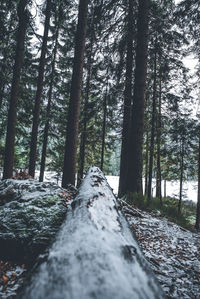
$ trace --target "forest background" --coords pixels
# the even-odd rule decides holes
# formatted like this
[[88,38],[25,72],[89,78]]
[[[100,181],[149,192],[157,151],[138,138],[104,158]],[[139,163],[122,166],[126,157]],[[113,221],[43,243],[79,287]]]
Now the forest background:
[[[14,155],[12,169],[29,169],[30,176],[34,176],[35,169],[40,169],[40,181],[44,176],[44,169],[62,173],[66,146],[65,142],[74,54],[74,42],[78,13],[78,2],[66,0],[60,1],[24,1],[1,1],[0,14],[1,23],[0,70],[0,162],[4,170],[10,146],[5,151],[6,129],[9,125],[8,119],[11,88],[15,63],[17,32],[19,24],[24,22],[24,48],[19,87],[16,93],[18,100],[14,109],[17,115],[14,139]],[[156,179],[156,196],[161,199],[161,181],[176,180],[180,182],[179,199],[182,199],[183,181],[198,179],[199,131],[198,111],[199,83],[199,61],[200,57],[199,46],[199,4],[197,0],[176,2],[170,0],[150,1],[149,16],[146,88],[145,99],[142,162],[143,160],[144,193],[151,197],[152,177]],[[97,165],[108,175],[120,175],[121,140],[124,138],[122,129],[127,119],[124,114],[127,107],[125,100],[129,97],[131,107],[134,85],[134,75],[139,15],[137,1],[120,0],[116,6],[116,1],[98,1],[89,1],[88,11],[83,80],[81,94],[81,111],[79,124],[77,161],[76,168],[79,183],[89,165]],[[190,72],[187,66],[189,57],[192,61],[194,72]],[[24,4],[26,18],[20,16],[20,9]]]

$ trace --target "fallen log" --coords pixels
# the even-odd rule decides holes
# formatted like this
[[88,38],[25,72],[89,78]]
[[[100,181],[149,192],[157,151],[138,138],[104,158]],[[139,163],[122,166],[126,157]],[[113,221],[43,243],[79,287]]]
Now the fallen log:
[[83,181],[76,197],[69,208],[66,219],[63,224],[55,242],[49,250],[47,260],[42,263],[34,272],[28,284],[20,294],[19,299],[88,299],[92,298],[99,299],[122,299],[165,298],[164,294],[156,281],[152,272],[129,228],[125,218],[119,208],[116,200],[102,172],[96,167],[91,167]]

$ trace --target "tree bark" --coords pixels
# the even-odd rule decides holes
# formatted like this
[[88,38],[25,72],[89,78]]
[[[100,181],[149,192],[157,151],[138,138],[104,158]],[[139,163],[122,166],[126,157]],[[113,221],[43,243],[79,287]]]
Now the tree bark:
[[124,106],[123,117],[122,140],[121,148],[120,169],[119,188],[118,192],[119,196],[123,196],[125,194],[126,190],[127,173],[128,167],[128,152],[129,136],[129,132],[131,116],[132,91],[133,64],[133,29],[134,25],[133,8],[133,0],[129,0],[128,24],[127,40],[127,44],[126,67],[125,87],[124,94]]
[[17,117],[16,112],[17,108],[17,104],[19,93],[19,87],[21,70],[23,61],[24,53],[24,44],[28,18],[26,8],[27,0],[20,0],[18,6],[18,13],[19,23],[18,27],[17,40],[15,58],[14,66],[13,71],[13,76],[11,90],[10,101],[8,115],[8,119],[6,139],[5,150],[4,163],[3,178],[6,179],[12,177],[13,173],[14,157],[14,148],[16,129],[16,121]]
[[30,149],[29,160],[29,173],[33,178],[35,175],[35,170],[37,154],[37,148],[38,128],[39,124],[40,104],[42,95],[44,80],[45,57],[46,56],[47,48],[47,44],[49,28],[51,11],[51,0],[47,0],[46,4],[45,21],[43,38],[42,45],[40,60],[39,65],[38,79],[37,84],[37,88],[35,100],[35,104],[33,114],[33,121],[31,137]]
[[167,185],[167,182],[168,181],[164,180],[164,198],[168,197],[167,196],[167,187],[166,189]]
[[80,102],[82,79],[85,44],[85,39],[87,23],[87,16],[88,4],[89,0],[80,0],[79,5],[78,23],[77,28],[75,43],[75,50],[73,70],[71,87],[69,107],[68,113],[68,117],[66,137],[65,153],[64,162],[62,182],[62,186],[65,187],[70,183],[74,185],[75,183],[76,160],[77,152],[77,146],[78,130],[80,110]]
[[130,142],[128,156],[128,167],[127,182],[126,191],[142,193],[142,157],[143,137],[144,115],[145,90],[146,86],[147,60],[148,32],[148,22],[149,0],[140,0],[139,3],[138,19],[137,26],[137,39],[136,56],[135,79],[133,98],[133,104],[131,120],[131,127],[129,136]]
[[162,88],[161,77],[158,79],[160,80],[159,89],[159,100],[158,104],[157,121],[157,162],[156,179],[156,197],[159,198],[161,206],[162,204],[162,195],[161,184],[162,180],[161,171],[160,151],[161,143],[161,106]]
[[80,163],[79,169],[78,172],[77,185],[79,186],[83,177],[84,168],[85,160],[85,150],[87,138],[87,130],[88,114],[87,112],[88,108],[89,94],[90,88],[91,74],[92,68],[92,64],[93,44],[93,38],[94,40],[93,33],[94,35],[93,30],[94,30],[92,27],[92,34],[90,44],[90,51],[87,64],[87,74],[86,87],[85,98],[83,116],[83,130],[81,134],[80,151],[79,159]]
[[156,100],[157,92],[156,88],[157,80],[157,48],[156,50],[157,45],[155,43],[155,47],[154,64],[154,69],[153,88],[153,96],[152,111],[151,130],[151,138],[150,149],[149,168],[148,186],[148,190],[147,199],[150,200],[152,195],[152,177],[153,167],[154,149],[155,130],[155,124],[156,106]]
[[147,127],[146,138],[146,145],[145,160],[145,195],[147,195],[148,189],[148,172],[149,156],[149,134],[148,129]]
[[45,164],[46,158],[46,154],[47,148],[48,138],[50,123],[50,115],[51,109],[52,95],[54,80],[55,70],[55,66],[57,50],[58,43],[59,27],[59,22],[58,20],[57,30],[56,28],[55,44],[53,52],[53,57],[51,69],[51,74],[50,85],[48,95],[48,100],[46,116],[46,122],[45,126],[44,131],[43,143],[41,160],[40,171],[39,181],[42,182],[44,178]]
[[198,164],[198,187],[197,202],[196,217],[195,227],[198,231],[200,227],[200,133],[199,135],[199,149]]
[[178,210],[179,215],[181,212],[182,197],[183,185],[183,179],[184,163],[184,142],[185,141],[181,140],[180,151],[181,160],[180,161],[180,190],[179,195]]
[[101,155],[101,160],[100,167],[101,171],[103,171],[104,161],[105,144],[106,131],[106,127],[107,111],[107,90],[106,88],[106,92],[104,96],[103,107],[103,117],[102,134],[102,138]]

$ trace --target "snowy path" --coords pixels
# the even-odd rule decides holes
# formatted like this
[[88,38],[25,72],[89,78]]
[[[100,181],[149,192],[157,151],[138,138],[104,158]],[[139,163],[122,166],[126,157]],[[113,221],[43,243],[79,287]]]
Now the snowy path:
[[123,210],[131,227],[137,236],[139,243],[146,258],[149,260],[150,264],[168,297],[168,298],[195,299],[200,299],[200,234],[195,234],[181,228],[177,225],[161,218],[156,218],[147,213],[141,211],[137,209],[133,210],[124,205]]
[[47,260],[41,264],[33,276],[29,284],[24,293],[19,296],[20,299],[87,299],[91,298],[100,299],[155,299],[153,298],[163,299],[164,296],[139,248],[139,247],[133,236],[123,215],[118,209],[116,200],[101,171],[97,168],[93,167],[89,171],[80,188],[79,192],[68,213],[66,219],[54,244],[50,249]]

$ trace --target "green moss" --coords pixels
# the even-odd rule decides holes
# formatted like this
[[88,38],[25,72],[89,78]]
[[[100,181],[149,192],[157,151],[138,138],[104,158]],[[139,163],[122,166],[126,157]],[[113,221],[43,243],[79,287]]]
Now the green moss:
[[1,184],[2,190],[2,194],[8,186],[13,186],[15,192],[12,194],[17,194],[18,196],[13,197],[12,201],[6,201],[0,208],[0,216],[1,220],[0,225],[0,248],[6,248],[9,239],[9,247],[13,249],[12,256],[19,250],[19,241],[20,243],[20,250],[31,256],[33,252],[33,245],[40,249],[40,244],[50,244],[53,237],[54,239],[56,233],[66,214],[66,208],[63,204],[63,199],[58,195],[64,190],[55,184],[50,183],[46,184],[37,182],[32,180],[24,182],[20,182],[13,180],[6,180]]
[[180,215],[178,212],[178,201],[174,198],[167,197],[162,199],[162,204],[161,204],[159,199],[157,198],[152,198],[149,202],[146,197],[140,194],[134,193],[128,193],[124,199],[128,204],[133,205],[137,207],[142,210],[149,212],[153,212],[158,215],[158,214],[162,217],[164,217],[173,222],[191,231],[194,231],[195,218],[196,210],[195,206],[183,201],[182,204],[182,209]]

